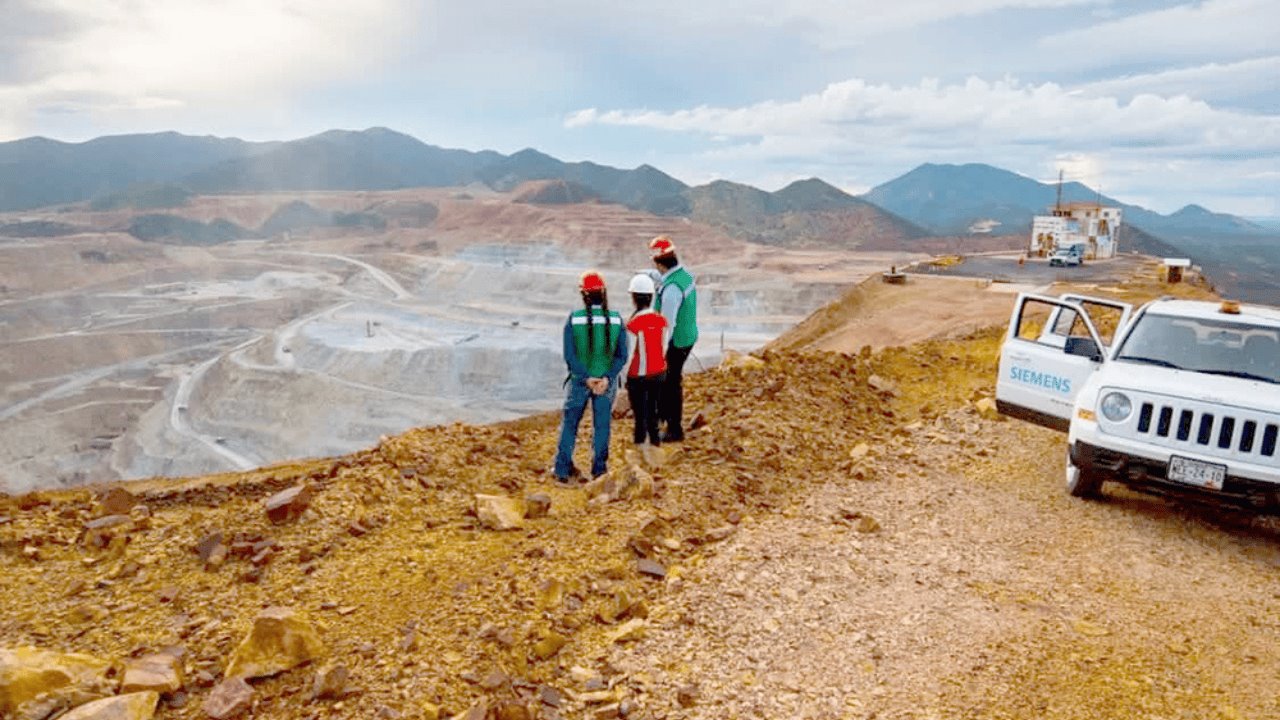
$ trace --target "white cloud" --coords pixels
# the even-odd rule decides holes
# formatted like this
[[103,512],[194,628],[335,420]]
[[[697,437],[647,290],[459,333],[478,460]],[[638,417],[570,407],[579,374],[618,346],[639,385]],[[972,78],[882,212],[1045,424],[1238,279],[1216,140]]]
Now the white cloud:
[[1209,101],[1248,98],[1277,90],[1277,80],[1280,76],[1280,54],[1229,63],[1212,63],[1151,73],[1129,75],[1089,83],[1080,88],[1092,95],[1128,98],[1138,94],[1173,95],[1186,95]]
[[367,69],[398,43],[414,4],[406,0],[365,0],[356,4],[345,0],[227,0],[218,3],[199,0],[48,0],[41,5],[42,14],[64,20],[65,30],[26,47],[28,57],[3,59],[9,62],[23,61],[25,76],[0,84],[0,127],[29,125],[33,115],[51,109],[102,113],[192,106],[196,111],[273,102],[306,87]]
[[1053,83],[1025,84],[1009,79],[992,82],[972,77],[963,83],[944,85],[928,79],[915,86],[895,86],[854,79],[829,85],[823,91],[791,101],[768,101],[738,108],[702,106],[676,111],[583,109],[568,116],[564,122],[569,128],[598,124],[757,138],[776,143],[787,140],[787,146],[801,152],[816,151],[833,142],[889,137],[928,146],[940,140],[951,146],[975,143],[1062,145],[1097,144],[1178,147],[1186,151],[1206,152],[1244,149],[1280,150],[1280,117],[1224,111],[1185,96],[1162,97],[1143,93],[1126,102],[1070,90]]
[[1169,61],[1183,63],[1193,60],[1221,61],[1275,54],[1280,24],[1280,4],[1272,0],[1204,0],[1126,16],[1090,26],[1046,36],[1039,43],[1047,53],[1067,55],[1073,62],[1086,63],[1093,68],[1119,62],[1156,63]]
[[1098,189],[1102,184],[1105,174],[1105,157],[1096,153],[1074,152],[1057,154],[1050,164],[1053,172],[1049,177],[1041,178],[1041,182],[1055,182],[1060,171],[1065,178],[1083,183]]

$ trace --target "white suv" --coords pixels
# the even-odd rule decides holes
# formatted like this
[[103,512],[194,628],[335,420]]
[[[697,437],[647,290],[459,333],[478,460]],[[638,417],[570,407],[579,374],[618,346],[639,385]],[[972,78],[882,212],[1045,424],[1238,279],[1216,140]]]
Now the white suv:
[[996,400],[1001,413],[1070,432],[1065,484],[1072,496],[1096,496],[1105,481],[1118,481],[1135,488],[1160,492],[1179,491],[1212,496],[1259,511],[1280,512],[1280,310],[1261,306],[1159,299],[1134,312],[1122,303],[1079,296],[1019,295],[1002,350]]

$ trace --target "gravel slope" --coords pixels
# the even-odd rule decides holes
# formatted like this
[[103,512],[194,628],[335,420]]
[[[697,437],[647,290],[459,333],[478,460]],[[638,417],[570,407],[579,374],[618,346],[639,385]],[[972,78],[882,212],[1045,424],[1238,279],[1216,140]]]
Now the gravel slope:
[[[1061,491],[1062,436],[1047,430],[962,416],[945,417],[886,447],[883,456],[879,481],[858,483],[834,477],[784,512],[745,529],[719,547],[663,612],[677,619],[672,629],[610,658],[627,673],[658,667],[658,717],[905,718],[1264,718],[1280,716],[1280,536],[1274,523],[1177,505],[1112,488],[1103,502],[1076,501]],[[860,513],[875,518],[882,529],[867,534],[843,518]],[[681,709],[677,690],[693,682],[701,687],[698,703]]]

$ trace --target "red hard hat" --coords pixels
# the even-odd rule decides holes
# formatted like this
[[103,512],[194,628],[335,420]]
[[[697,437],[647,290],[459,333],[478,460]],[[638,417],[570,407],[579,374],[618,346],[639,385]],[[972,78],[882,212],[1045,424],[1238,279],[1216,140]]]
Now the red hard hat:
[[649,246],[652,253],[652,257],[657,258],[674,254],[676,250],[674,242],[668,237],[664,235],[655,238],[650,242]]
[[587,271],[581,276],[580,285],[581,292],[591,292],[605,290],[605,281],[598,271]]

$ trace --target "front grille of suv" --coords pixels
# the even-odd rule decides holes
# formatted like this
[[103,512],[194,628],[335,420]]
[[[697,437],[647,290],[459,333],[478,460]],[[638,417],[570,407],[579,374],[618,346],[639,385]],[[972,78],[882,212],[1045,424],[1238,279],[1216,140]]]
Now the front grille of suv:
[[1139,406],[1136,428],[1138,435],[1171,439],[1208,450],[1232,452],[1263,458],[1275,458],[1280,437],[1280,424],[1241,417],[1229,411],[1200,411],[1158,401],[1142,401]]

